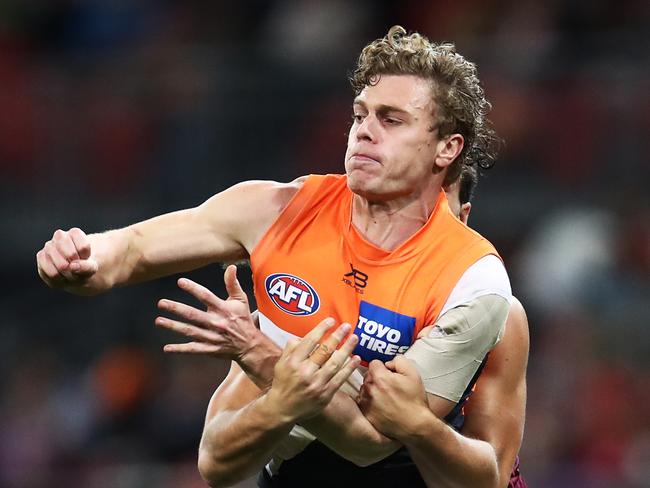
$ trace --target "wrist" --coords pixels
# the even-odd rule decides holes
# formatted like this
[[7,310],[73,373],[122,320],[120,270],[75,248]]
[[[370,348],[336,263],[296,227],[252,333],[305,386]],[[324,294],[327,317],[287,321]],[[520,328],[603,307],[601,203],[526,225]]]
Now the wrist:
[[415,411],[410,412],[404,425],[403,432],[397,439],[407,446],[416,446],[424,439],[429,438],[438,431],[442,421],[436,417],[434,413],[427,407],[423,405]]
[[297,418],[288,413],[283,407],[287,402],[272,388],[258,399],[259,406],[264,417],[267,421],[268,427],[272,429],[285,427],[295,425]]
[[259,329],[255,328],[246,348],[235,359],[244,372],[262,389],[270,387],[273,377],[273,373],[274,367],[281,354],[280,348],[274,343],[263,333]]

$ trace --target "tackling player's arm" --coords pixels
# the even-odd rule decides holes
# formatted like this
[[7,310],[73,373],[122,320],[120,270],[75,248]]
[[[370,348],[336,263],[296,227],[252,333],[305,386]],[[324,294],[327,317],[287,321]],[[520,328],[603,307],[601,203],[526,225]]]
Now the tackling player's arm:
[[[182,320],[173,320],[163,317],[156,318],[156,324],[191,338],[192,342],[180,344],[169,344],[164,347],[166,352],[205,354],[210,354],[234,360],[259,390],[267,390],[273,381],[275,365],[282,353],[281,349],[259,330],[255,323],[254,314],[250,315],[248,300],[237,279],[235,266],[229,266],[223,277],[228,295],[227,300],[222,300],[205,287],[186,279],[179,280],[179,286],[192,295],[206,307],[207,311],[175,301],[161,300],[158,307],[175,315]],[[343,391],[338,391],[324,410],[315,417],[301,421],[301,425],[306,428],[322,442],[343,457],[359,465],[366,465],[384,458],[402,445],[379,433],[362,414],[355,400]],[[236,449],[236,444],[223,443],[214,447],[224,451],[222,454],[227,456],[227,450]],[[224,390],[220,389],[220,399],[230,394],[237,395],[236,387]],[[330,349],[336,348],[336,343],[327,344]],[[247,394],[244,388],[242,395]]]
[[77,227],[67,231],[58,230],[37,254],[38,273],[48,286],[83,295],[96,294],[117,285],[133,283],[193,269],[218,261],[234,260],[246,257],[266,230],[300,187],[303,179],[287,184],[265,181],[251,181],[238,184],[210,198],[200,206],[163,215],[116,230],[87,235]]
[[[286,437],[295,423],[285,422],[269,406],[268,399],[237,363],[233,362],[229,374],[216,391],[209,404],[199,452],[199,469],[204,479],[214,486],[227,486],[250,476],[261,469],[271,457],[272,453]],[[361,413],[355,401],[344,393],[339,391],[321,413],[310,419],[304,419],[300,423],[332,450],[343,457],[362,466],[384,458],[399,448],[401,444],[380,434]],[[258,368],[250,362],[247,367],[250,372]],[[263,382],[262,377],[256,376],[257,381]]]
[[227,377],[216,390],[211,399],[207,410],[206,419],[199,449],[198,467],[202,477],[213,487],[228,486],[247,478],[260,469],[268,460],[276,445],[288,434],[292,427],[292,423],[283,422],[269,412],[268,400],[239,367],[233,362]]
[[202,475],[211,486],[227,486],[245,478],[262,467],[267,462],[275,448],[288,434],[296,422],[313,416],[322,411],[359,363],[359,357],[354,357],[346,362],[357,343],[356,336],[345,337],[350,328],[349,324],[343,324],[329,336],[335,337],[336,345],[343,344],[339,349],[328,353],[322,362],[315,363],[311,357],[320,340],[335,321],[326,318],[300,341],[290,341],[285,348],[274,369],[274,378],[270,388],[260,395],[260,391],[245,375],[240,368],[233,366],[227,378],[215,393],[209,406],[199,451],[199,469]]
[[463,435],[488,442],[494,448],[499,474],[499,486],[506,486],[517,454],[521,446],[524,431],[526,399],[526,373],[529,350],[529,336],[528,323],[524,308],[514,297],[506,324],[505,334],[501,341],[490,353],[489,359],[465,408],[466,414],[465,422],[462,429]]
[[[387,365],[389,369],[376,367],[377,371],[372,371],[374,390],[386,413],[383,418],[373,418],[373,424],[383,426],[382,431],[400,440],[407,448],[428,486],[443,487],[506,487],[522,439],[526,398],[525,375],[529,346],[527,321],[520,303],[515,301],[508,316],[504,335],[501,341],[492,351],[466,409],[466,418],[462,434],[454,430],[440,419],[427,405],[421,380],[417,370],[406,358],[399,357]],[[409,410],[409,416],[397,416],[398,408]],[[429,401],[440,397],[428,394]],[[406,406],[404,398],[411,399]]]

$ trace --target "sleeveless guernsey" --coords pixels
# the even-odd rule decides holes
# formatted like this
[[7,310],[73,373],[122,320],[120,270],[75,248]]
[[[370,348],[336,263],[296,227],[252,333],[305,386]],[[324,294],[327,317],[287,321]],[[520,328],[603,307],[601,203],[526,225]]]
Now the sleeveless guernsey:
[[[393,251],[383,250],[365,240],[351,222],[353,194],[348,188],[345,175],[311,175],[262,238],[251,254],[251,267],[261,329],[282,348],[290,338],[301,338],[326,317],[352,324],[360,340],[353,354],[361,356],[363,366],[375,358],[386,362],[397,354],[405,352],[415,340],[421,329],[435,322],[455,285],[467,269],[485,255],[499,255],[488,241],[458,220],[449,209],[445,194],[441,190],[431,216],[421,229]],[[285,445],[258,478],[259,486],[356,486],[360,483],[376,486],[425,486],[407,451],[402,449],[376,464],[361,468],[337,455],[297,425]],[[462,426],[462,406],[483,366],[476,373],[462,399],[445,420],[457,430]],[[358,374],[356,389],[362,380]]]
[[324,318],[331,316],[339,323],[349,322],[360,339],[355,351],[365,364],[374,359],[386,361],[408,349],[422,328],[434,323],[453,288],[465,271],[481,257],[497,252],[487,240],[463,224],[452,214],[442,191],[427,223],[413,236],[393,251],[383,250],[366,241],[351,223],[352,193],[348,188],[346,177],[340,175],[314,176],[307,177],[304,184],[259,242],[251,256],[255,293],[262,329],[282,347],[289,338],[303,336]]

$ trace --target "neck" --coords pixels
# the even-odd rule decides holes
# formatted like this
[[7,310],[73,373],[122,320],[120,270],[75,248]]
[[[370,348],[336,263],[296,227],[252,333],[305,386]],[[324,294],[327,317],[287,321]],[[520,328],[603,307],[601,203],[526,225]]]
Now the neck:
[[374,201],[359,195],[354,194],[352,213],[352,223],[366,240],[383,249],[390,251],[395,249],[409,238],[425,225],[434,209],[442,186],[438,183],[430,186],[420,192],[386,201]]

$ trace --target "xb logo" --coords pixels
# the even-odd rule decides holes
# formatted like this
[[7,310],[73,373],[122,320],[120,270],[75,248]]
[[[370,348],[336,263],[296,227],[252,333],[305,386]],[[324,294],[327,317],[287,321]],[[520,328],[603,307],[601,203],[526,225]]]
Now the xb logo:
[[354,268],[354,266],[350,263],[351,272],[344,274],[342,281],[353,288],[360,294],[363,294],[363,290],[367,285],[367,283],[369,276],[365,273],[360,270]]

